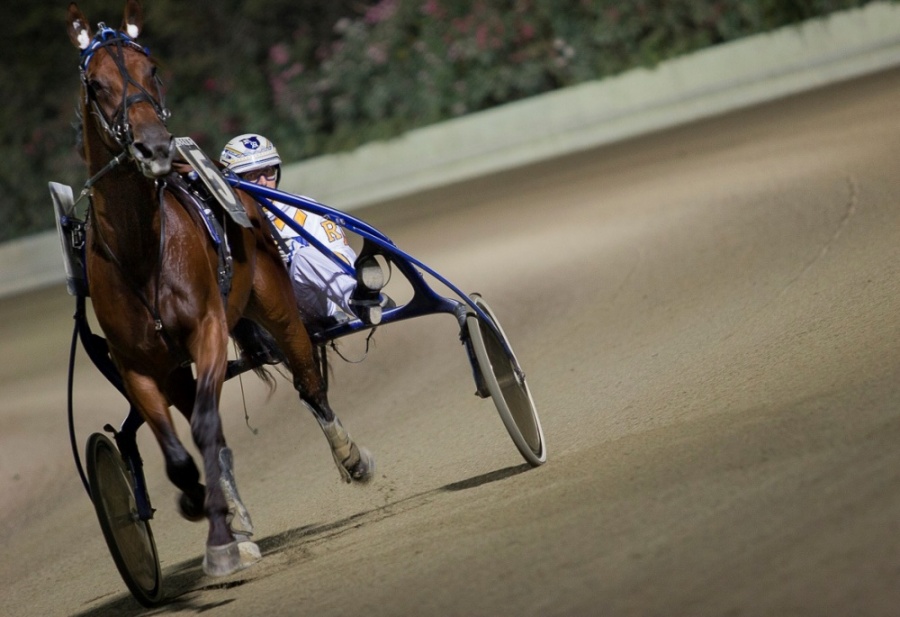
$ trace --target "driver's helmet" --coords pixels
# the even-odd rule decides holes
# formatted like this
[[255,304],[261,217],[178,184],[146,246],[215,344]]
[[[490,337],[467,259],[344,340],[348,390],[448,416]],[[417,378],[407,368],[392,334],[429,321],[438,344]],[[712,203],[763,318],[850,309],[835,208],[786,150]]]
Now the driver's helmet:
[[220,162],[228,169],[239,175],[255,170],[273,166],[278,168],[280,173],[281,159],[273,143],[265,137],[257,134],[248,133],[233,138],[225,146],[220,156]]

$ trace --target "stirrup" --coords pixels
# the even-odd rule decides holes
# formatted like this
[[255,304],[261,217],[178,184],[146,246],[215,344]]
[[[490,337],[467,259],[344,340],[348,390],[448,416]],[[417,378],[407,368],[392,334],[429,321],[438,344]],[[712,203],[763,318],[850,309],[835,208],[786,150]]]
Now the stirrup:
[[356,270],[357,288],[369,292],[379,292],[387,284],[384,271],[374,255],[366,255],[357,259],[355,266]]
[[366,298],[355,298],[352,295],[348,302],[355,315],[367,325],[375,326],[381,323],[384,310],[394,308],[397,306],[395,301],[386,294],[375,292],[374,298],[366,294]]
[[375,326],[381,323],[382,315],[382,307],[380,301],[380,294],[374,291],[374,298],[371,292],[367,292],[358,294],[355,290],[349,301],[350,307],[356,316],[367,325]]

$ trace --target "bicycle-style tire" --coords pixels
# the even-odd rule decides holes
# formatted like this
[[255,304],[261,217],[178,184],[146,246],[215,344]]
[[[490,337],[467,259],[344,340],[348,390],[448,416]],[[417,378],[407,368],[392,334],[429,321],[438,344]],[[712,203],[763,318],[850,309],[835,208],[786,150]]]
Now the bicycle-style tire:
[[111,440],[102,433],[94,433],[89,438],[86,451],[87,472],[92,501],[105,539],[116,566],[128,589],[139,603],[146,607],[158,606],[162,598],[161,572],[156,545],[149,522],[139,519],[133,491],[132,481],[118,450]]
[[474,293],[469,298],[492,320],[497,332],[474,312],[469,312],[466,318],[468,332],[483,381],[511,438],[519,451],[529,464],[536,467],[545,463],[547,456],[544,435],[532,396],[522,371],[497,318],[480,295]]

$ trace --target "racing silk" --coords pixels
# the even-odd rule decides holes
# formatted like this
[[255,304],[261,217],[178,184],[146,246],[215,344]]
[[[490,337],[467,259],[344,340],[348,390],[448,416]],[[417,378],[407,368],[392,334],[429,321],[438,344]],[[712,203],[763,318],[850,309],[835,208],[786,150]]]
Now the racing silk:
[[[355,252],[349,244],[342,228],[335,223],[320,216],[280,202],[276,202],[276,206],[290,218],[299,224],[316,239],[328,248],[348,264],[352,265],[356,258]],[[282,238],[288,241],[293,254],[299,246],[308,246],[307,242],[299,234],[277,217],[266,209],[264,209],[267,217],[272,221]]]

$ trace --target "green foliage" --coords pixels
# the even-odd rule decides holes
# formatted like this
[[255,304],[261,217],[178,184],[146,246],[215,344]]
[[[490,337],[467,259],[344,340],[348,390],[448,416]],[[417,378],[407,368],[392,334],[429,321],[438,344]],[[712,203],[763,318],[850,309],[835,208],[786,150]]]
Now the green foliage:
[[274,110],[294,130],[293,153],[302,156],[348,149],[362,142],[390,137],[413,128],[588,80],[599,79],[638,66],[651,66],[671,57],[836,10],[866,4],[855,0],[810,0],[749,2],[745,0],[636,0],[630,3],[614,0],[380,0],[359,17],[340,19],[335,26],[339,37],[327,45],[305,39],[275,42],[267,66]]
[[[271,137],[287,161],[353,148],[368,141],[389,138],[419,127],[588,80],[600,79],[637,66],[650,66],[681,54],[836,11],[869,4],[867,0],[397,0],[223,0],[190,3],[183,0],[144,0],[146,21],[141,40],[161,63],[173,133],[192,136],[211,156],[217,156],[223,144],[236,133],[254,131]],[[66,3],[37,3],[30,0],[6,0],[7,36],[0,39],[0,89],[5,104],[0,109],[0,132],[6,156],[0,170],[2,240],[53,227],[46,182],[53,180],[81,187],[86,170],[74,149],[74,109],[78,91],[77,54],[65,33]],[[93,24],[120,25],[123,0],[82,0],[81,6]]]

